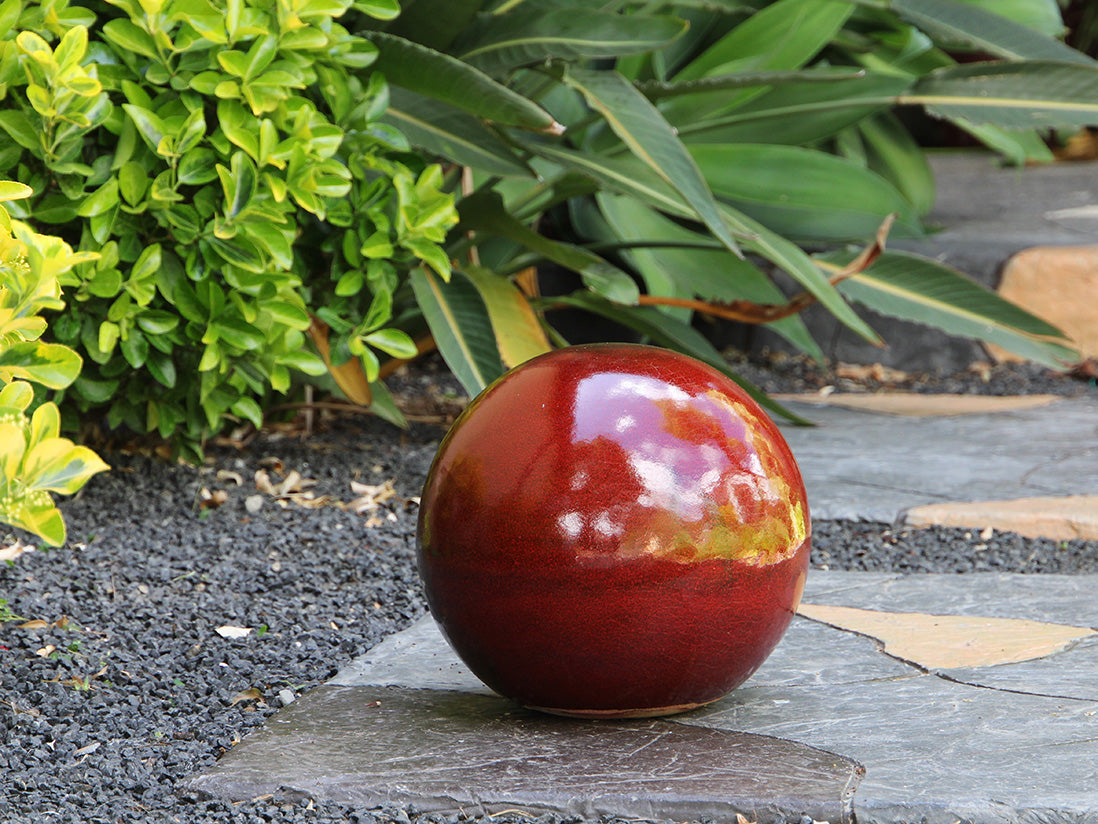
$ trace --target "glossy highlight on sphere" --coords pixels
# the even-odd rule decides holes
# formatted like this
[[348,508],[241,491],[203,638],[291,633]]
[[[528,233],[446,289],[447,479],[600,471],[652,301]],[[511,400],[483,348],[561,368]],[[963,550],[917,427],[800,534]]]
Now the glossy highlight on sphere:
[[777,645],[799,603],[809,560],[809,514],[800,472],[779,429],[740,387],[711,366],[667,350],[635,345],[603,344],[561,349],[521,364],[482,392],[460,416],[440,446],[423,490],[418,531],[419,566],[431,611],[460,658],[492,689],[526,706],[558,714],[609,717],[669,714],[714,701],[746,680]]

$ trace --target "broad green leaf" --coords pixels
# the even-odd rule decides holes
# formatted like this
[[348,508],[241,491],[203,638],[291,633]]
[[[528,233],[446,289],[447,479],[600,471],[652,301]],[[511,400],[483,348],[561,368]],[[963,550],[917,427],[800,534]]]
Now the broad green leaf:
[[478,119],[460,110],[401,89],[393,88],[389,107],[383,119],[398,127],[407,137],[410,142],[436,156],[495,175],[532,177],[530,169],[500,137]]
[[1013,60],[1030,59],[1042,59],[1095,64],[1092,59],[1048,35],[1005,17],[1001,13],[959,0],[892,0],[891,7],[902,17],[933,37],[941,38],[946,46],[962,44],[986,53]]
[[911,92],[900,96],[897,103],[924,105],[932,114],[975,124],[992,124],[1007,128],[1024,129],[1064,126],[1086,126],[1098,121],[1098,65],[1043,61],[973,63],[934,71],[917,82]]
[[863,241],[872,238],[888,214],[898,214],[895,235],[918,236],[922,234],[914,208],[891,184],[873,172],[837,156],[807,148],[777,145],[717,144],[691,147],[691,152],[716,196],[784,236],[805,241]]
[[139,133],[151,149],[156,152],[166,134],[170,133],[161,118],[148,109],[133,104],[125,103],[123,108],[137,128]]
[[447,103],[486,120],[536,131],[557,134],[564,130],[549,113],[532,101],[517,93],[465,62],[404,39],[380,33],[369,33],[368,37],[379,47],[379,57],[374,68],[383,73],[389,82],[430,98]]
[[232,346],[246,350],[254,350],[264,345],[264,339],[262,333],[251,324],[241,319],[233,317],[223,317],[214,321],[212,325],[217,331],[220,339]]
[[65,494],[72,494],[85,484],[92,475],[111,468],[89,448],[81,446],[75,446],[66,438],[54,438],[39,444],[31,450],[25,461],[27,471],[34,479],[34,488]]
[[410,273],[410,280],[419,306],[422,311],[440,352],[451,370],[471,395],[475,396],[504,371],[492,331],[490,316],[482,298],[471,282],[458,272],[447,283],[422,267],[418,267]]
[[310,321],[308,313],[303,309],[289,302],[276,300],[264,301],[261,308],[262,313],[267,315],[286,326],[303,331],[308,328]]
[[128,19],[119,18],[106,22],[102,27],[104,36],[124,53],[130,52],[149,58],[157,58],[156,44],[152,36]]
[[105,213],[119,203],[119,184],[117,179],[112,177],[98,189],[83,200],[77,210],[77,215],[84,217],[93,217]]
[[656,108],[628,81],[616,72],[569,68],[564,77],[564,81],[581,92],[591,106],[600,112],[615,133],[631,151],[677,191],[714,235],[732,251],[739,254],[739,249],[717,208],[713,195],[695,162],[671,127]]
[[[601,194],[596,197],[605,217],[622,241],[651,244],[645,247],[622,250],[645,280],[649,294],[695,298],[718,303],[740,299],[762,304],[782,304],[788,299],[771,279],[753,264],[720,248],[700,248],[708,239],[663,216],[634,199],[616,195]],[[766,325],[817,360],[823,361],[822,352],[798,315]]]
[[4,346],[0,351],[0,375],[5,376],[4,380],[21,379],[34,382],[52,389],[61,389],[71,384],[80,372],[82,360],[76,352],[64,345],[37,341],[23,341]]
[[151,349],[146,362],[146,368],[151,376],[162,385],[170,389],[176,386],[177,379],[177,371],[173,361],[167,354]]
[[254,425],[257,429],[261,429],[263,425],[263,413],[258,403],[251,397],[245,396],[238,399],[230,405],[230,409],[233,414],[245,419]]
[[179,162],[178,169],[178,179],[180,183],[188,185],[200,185],[214,180],[217,176],[216,168],[217,154],[210,149],[202,148],[195,148],[183,155]]
[[6,111],[0,111],[0,129],[4,130],[13,141],[24,148],[34,151],[42,151],[43,147],[40,142],[42,138],[41,128],[36,128],[29,117],[20,110],[11,109]]
[[387,328],[374,331],[364,337],[365,343],[386,353],[395,358],[406,359],[415,358],[418,354],[418,350],[414,341],[406,332],[395,328]]
[[482,267],[470,266],[462,270],[478,290],[487,308],[503,365],[509,370],[531,358],[549,351],[551,347],[543,327],[527,299],[510,280]]
[[[179,317],[173,313],[165,310],[147,309],[136,316],[136,322],[139,327],[150,335],[165,335],[172,331],[179,323]],[[176,292],[177,299],[184,291],[184,284],[180,283],[177,287]]]
[[514,12],[480,17],[455,47],[461,59],[496,77],[519,67],[533,65],[553,58],[570,61],[580,58],[616,57],[622,55],[644,53],[661,47],[682,33],[686,27],[686,22],[673,17],[638,14],[624,15],[577,6],[549,10],[532,3],[530,9],[520,5]]
[[[931,260],[907,253],[887,252],[866,270],[842,282],[838,288],[851,299],[883,314],[936,327],[950,334],[990,342],[1050,368],[1061,369],[1079,360],[1079,353],[1071,347],[1061,331],[957,271]],[[832,260],[838,263],[846,261],[837,255]]]
[[462,228],[492,233],[516,242],[548,259],[580,274],[586,286],[613,301],[625,304],[635,304],[639,293],[636,284],[628,274],[589,250],[548,238],[519,221],[505,209],[499,194],[492,192],[482,192],[459,201],[458,207]]
[[804,424],[809,422],[781,406],[748,381],[735,373],[714,346],[700,332],[652,307],[623,307],[609,302],[592,293],[579,292],[571,295],[550,298],[551,303],[581,309],[606,318],[642,334],[653,343],[694,357],[714,367],[732,379],[765,408],[797,423]]
[[765,69],[793,69],[803,65],[823,48],[840,29],[855,8],[853,3],[830,0],[779,0],[746,19],[700,56],[684,67],[674,78],[679,81],[694,80],[707,76]]
[[21,183],[5,180],[0,180],[0,202],[5,202],[28,198],[32,196],[34,191],[32,188]]

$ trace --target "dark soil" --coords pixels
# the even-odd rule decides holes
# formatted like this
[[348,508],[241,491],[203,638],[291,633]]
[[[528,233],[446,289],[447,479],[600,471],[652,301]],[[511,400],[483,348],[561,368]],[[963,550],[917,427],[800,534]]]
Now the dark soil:
[[[28,551],[0,567],[0,648],[0,822],[141,822],[394,822],[432,824],[445,819],[397,809],[369,811],[310,801],[290,804],[271,799],[234,804],[197,798],[184,788],[185,779],[214,761],[286,701],[329,679],[338,668],[425,612],[414,564],[415,498],[445,425],[461,407],[460,392],[443,372],[430,367],[394,380],[398,392],[423,402],[415,417],[424,421],[405,433],[369,417],[331,418],[306,437],[263,434],[243,449],[215,446],[203,468],[174,465],[135,455],[105,454],[115,471],[94,478],[78,496],[63,503],[71,540],[63,549]],[[813,563],[818,567],[926,572],[1014,571],[1031,573],[1098,572],[1098,543],[1059,543],[951,529],[907,530],[869,523],[817,522]],[[1022,386],[1026,391],[1093,392],[1089,384],[1011,368],[974,383],[967,377],[937,381],[937,387]],[[771,364],[772,376],[754,364],[756,381],[776,391],[811,390],[817,380],[803,364]],[[228,628],[251,628],[236,639]]]

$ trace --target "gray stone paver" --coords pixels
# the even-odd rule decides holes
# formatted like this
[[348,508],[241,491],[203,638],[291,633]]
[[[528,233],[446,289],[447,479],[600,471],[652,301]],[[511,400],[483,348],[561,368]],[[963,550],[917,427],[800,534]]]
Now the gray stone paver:
[[1066,399],[1043,408],[951,417],[899,417],[823,405],[793,404],[793,409],[816,423],[816,427],[781,426],[804,476],[812,517],[826,519],[861,519],[890,523],[899,520],[906,509],[931,503],[1092,494],[1098,493],[1098,401]]

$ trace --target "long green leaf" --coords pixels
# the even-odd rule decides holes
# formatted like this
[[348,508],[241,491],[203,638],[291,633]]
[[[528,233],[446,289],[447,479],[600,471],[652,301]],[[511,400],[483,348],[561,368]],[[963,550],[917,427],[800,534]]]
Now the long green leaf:
[[[740,299],[762,304],[781,304],[787,299],[775,283],[753,264],[722,249],[689,248],[689,244],[702,244],[708,239],[683,227],[633,198],[602,193],[596,198],[606,220],[622,240],[653,245],[623,251],[624,255],[644,278],[649,294],[701,299],[706,301],[725,302]],[[799,316],[792,316],[767,325],[773,330],[819,361],[823,360],[822,352]]]
[[891,6],[902,17],[933,37],[942,39],[946,45],[963,44],[987,53],[1014,60],[1027,59],[1043,59],[1074,62],[1094,65],[1095,61],[1052,37],[996,13],[971,4],[954,0],[892,0]]
[[810,69],[740,72],[684,82],[647,80],[635,83],[636,87],[647,97],[652,100],[709,92],[721,92],[736,89],[777,86],[795,83],[823,83],[844,80],[856,80],[866,76],[864,70],[835,67],[815,67]]
[[[587,175],[608,190],[640,198],[644,202],[669,215],[696,221],[695,213],[667,183],[639,161],[631,157],[595,157],[554,146],[529,141],[525,145],[533,152],[558,163],[565,169]],[[877,342],[880,338],[846,303],[811,259],[799,247],[750,218],[723,204],[719,208],[725,221],[742,239],[743,245],[778,265],[799,282],[845,325],[868,340]]]
[[483,300],[473,284],[459,272],[455,272],[448,284],[421,266],[411,271],[410,280],[418,305],[422,311],[440,352],[449,367],[471,396],[475,396],[504,371],[492,330],[491,321]]
[[873,113],[891,108],[897,96],[911,89],[911,78],[883,74],[867,73],[856,78],[815,82],[797,82],[778,86],[728,114],[712,117],[702,103],[695,105],[693,113],[670,119],[686,143],[728,143],[739,142],[805,145],[825,138]]
[[1063,37],[1066,32],[1060,9],[1061,5],[1067,5],[1056,0],[959,0],[968,5],[979,7],[1007,18],[1019,24],[1043,33],[1051,37]]
[[795,239],[825,241],[863,241],[872,237],[884,219],[893,212],[898,215],[895,233],[902,236],[917,236],[922,234],[913,206],[888,182],[873,172],[845,159],[812,149],[778,145],[727,144],[691,147],[691,153],[717,196],[777,232]]
[[549,351],[551,347],[543,327],[527,299],[510,280],[485,268],[473,266],[462,270],[476,288],[484,302],[490,317],[498,349],[505,368],[512,368],[531,358]]
[[625,15],[595,10],[578,4],[567,8],[547,9],[537,6],[528,9],[521,7],[512,12],[484,17],[454,47],[462,59],[495,76],[522,66],[534,65],[553,58],[568,60],[619,56],[647,52],[661,47],[682,33],[686,27],[686,22],[673,17],[636,14]]
[[738,254],[739,248],[719,213],[715,199],[696,163],[660,112],[628,81],[616,72],[571,68],[565,74],[564,81],[581,92],[591,106],[600,112],[616,135],[623,141],[630,151],[677,191],[714,235],[731,250]]
[[1008,128],[1031,128],[1065,126],[1084,126],[1098,122],[1098,65],[1045,61],[1005,62],[967,64],[935,71],[920,80],[909,94],[901,95],[898,103],[924,105],[931,113],[944,117],[960,119],[977,124],[993,124]]
[[936,327],[950,334],[993,343],[1050,368],[1061,369],[1079,359],[1079,353],[1073,349],[1060,330],[1003,298],[959,272],[934,261],[911,254],[891,252],[883,255],[867,270],[842,282],[839,289],[851,299],[883,314]]
[[745,20],[700,56],[685,66],[674,78],[679,81],[695,80],[712,75],[766,69],[793,69],[803,65],[823,48],[839,30],[853,11],[855,4],[830,0],[778,0]]
[[505,208],[499,195],[493,192],[484,192],[465,198],[458,205],[462,229],[490,232],[520,244],[546,258],[580,274],[587,286],[610,300],[627,305],[636,303],[639,292],[635,283],[629,275],[594,253],[580,247],[550,239],[540,234],[513,217]]
[[449,104],[487,120],[530,130],[558,134],[564,128],[544,109],[463,61],[402,38],[376,32],[366,35],[379,47],[379,57],[372,68],[384,74],[390,83],[420,94]]
[[904,125],[891,113],[883,113],[860,122],[858,128],[866,149],[868,167],[892,183],[909,201],[918,215],[926,215],[934,205],[936,194],[935,179],[924,152]]
[[461,165],[481,170],[494,175],[532,177],[533,173],[508,145],[478,119],[458,109],[398,88],[392,88],[390,105],[382,118],[399,127],[411,143],[431,153]]
[[579,292],[570,295],[551,298],[551,303],[574,307],[606,318],[642,334],[654,343],[696,358],[714,367],[735,381],[763,407],[782,416],[795,423],[806,424],[810,423],[770,398],[756,386],[734,372],[710,341],[690,326],[675,319],[652,307],[623,307],[609,302],[590,292]]

